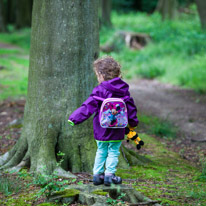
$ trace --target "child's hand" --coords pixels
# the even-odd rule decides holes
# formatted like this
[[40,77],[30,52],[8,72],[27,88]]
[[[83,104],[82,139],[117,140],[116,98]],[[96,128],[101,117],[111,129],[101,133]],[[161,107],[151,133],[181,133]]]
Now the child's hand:
[[68,123],[72,126],[76,125],[73,123],[75,122],[73,122],[70,120],[68,120]]
[[128,126],[130,130],[134,130],[136,127],[134,127]]

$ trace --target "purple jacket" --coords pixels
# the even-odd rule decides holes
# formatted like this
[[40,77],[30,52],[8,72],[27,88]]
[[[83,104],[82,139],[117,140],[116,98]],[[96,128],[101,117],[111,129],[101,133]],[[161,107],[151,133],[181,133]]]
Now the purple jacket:
[[70,120],[75,124],[79,124],[88,119],[94,112],[95,114],[93,121],[94,138],[100,141],[123,140],[124,138],[125,132],[125,128],[103,128],[100,126],[99,117],[99,113],[102,102],[97,100],[92,97],[94,96],[98,96],[104,98],[108,98],[115,97],[119,98],[127,96],[129,97],[127,101],[126,102],[128,113],[128,121],[130,126],[133,127],[137,126],[138,122],[137,115],[137,110],[133,100],[130,96],[129,89],[129,85],[121,79],[118,77],[111,80],[103,82],[96,87],[94,88],[92,93],[86,101],[76,110],[70,115],[69,120]]

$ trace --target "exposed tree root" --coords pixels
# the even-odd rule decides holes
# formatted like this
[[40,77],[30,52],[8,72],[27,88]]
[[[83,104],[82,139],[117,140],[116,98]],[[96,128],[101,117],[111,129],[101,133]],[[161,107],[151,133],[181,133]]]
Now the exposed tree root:
[[14,146],[11,150],[5,153],[4,155],[0,156],[0,168],[12,158],[16,151],[16,147]]
[[145,163],[151,162],[152,161],[147,158],[143,156],[141,156],[134,151],[130,149],[126,148],[127,147],[123,144],[122,143],[121,149],[122,155],[127,163],[129,163],[129,165],[141,165]]
[[[11,151],[7,152],[3,155],[0,158],[0,171],[3,172],[19,172],[22,168],[30,166],[30,162],[31,160],[29,151],[27,141],[21,141],[21,144],[19,143],[20,141],[18,141]],[[63,169],[59,166],[57,166],[57,162],[54,155],[54,159],[49,160],[51,161],[46,161],[44,158],[40,159],[36,162],[35,161],[36,165],[35,169],[30,168],[31,173],[52,174],[52,173],[60,177],[69,178],[75,178],[77,177],[70,172],[69,172]]]
[[6,169],[7,172],[18,172],[25,167],[27,167],[29,162],[29,159],[28,159],[25,161],[23,160],[16,166]]
[[53,172],[55,175],[66,178],[76,178],[76,176],[71,173],[72,172],[66,171],[60,167],[58,167],[56,168],[55,169]]
[[[1,165],[0,170],[3,170],[17,166],[23,159],[26,155],[25,155],[27,151],[28,145],[27,146],[27,141],[20,142],[22,143],[19,146],[18,144],[20,141],[19,142],[18,140],[17,147],[18,145],[17,150],[16,150],[9,152],[9,154],[6,153],[4,159],[4,160]],[[16,144],[14,147],[15,148]]]

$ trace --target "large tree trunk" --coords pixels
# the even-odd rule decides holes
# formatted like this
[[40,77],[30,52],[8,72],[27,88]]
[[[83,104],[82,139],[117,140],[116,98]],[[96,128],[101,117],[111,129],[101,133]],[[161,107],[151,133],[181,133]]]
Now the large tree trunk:
[[110,0],[101,0],[101,22],[103,25],[110,26],[112,25],[111,20],[111,11],[112,1]]
[[32,9],[33,0],[18,0],[17,4],[16,5],[16,27],[17,29],[25,27],[30,27],[31,25]]
[[[92,63],[98,56],[99,45],[98,36],[98,1],[94,0],[88,1],[76,0],[70,1],[64,0],[35,0],[33,5],[32,28],[30,60],[28,93],[24,117],[24,125],[21,137],[13,149],[0,157],[0,170],[11,168],[17,170],[26,165],[30,167],[30,171],[36,172],[37,171],[51,173],[56,171],[59,175],[70,176],[65,170],[69,170],[73,172],[88,171],[92,171],[96,149],[96,145],[93,136],[91,119],[86,121],[80,125],[72,127],[68,124],[67,120],[70,114],[86,100],[91,93],[96,81],[92,69]],[[127,148],[122,147],[122,154],[120,158],[121,166],[128,167],[128,163],[139,164],[143,159]],[[65,153],[64,160],[62,166],[64,170],[57,165],[58,158],[56,154],[60,151]],[[43,167],[46,171],[41,171]],[[135,157],[130,158],[131,155]]]
[[200,19],[201,23],[202,29],[206,30],[206,1],[204,0],[196,0],[196,2],[197,6]]
[[173,19],[175,17],[177,5],[177,0],[159,0],[156,8],[156,11],[160,13],[162,17],[163,20],[168,19],[166,18]]
[[5,16],[4,9],[5,11],[4,1],[2,0],[0,0],[0,32],[5,32],[6,30],[5,20]]
[[65,153],[63,167],[74,172],[81,171],[91,171],[93,165],[95,149],[95,143],[92,137],[92,121],[87,121],[79,126],[72,128],[68,125],[67,120],[70,114],[88,97],[94,86],[95,80],[92,69],[92,63],[98,55],[98,16],[97,12],[98,4],[97,0],[88,1],[76,0],[72,1],[52,0],[35,0],[33,7],[32,27],[30,61],[28,93],[24,117],[24,126],[22,134],[19,140],[13,149],[0,158],[0,165],[4,165],[1,169],[28,164],[30,164],[30,171],[38,171],[44,166],[49,174],[60,169],[56,164],[56,153],[60,151]]

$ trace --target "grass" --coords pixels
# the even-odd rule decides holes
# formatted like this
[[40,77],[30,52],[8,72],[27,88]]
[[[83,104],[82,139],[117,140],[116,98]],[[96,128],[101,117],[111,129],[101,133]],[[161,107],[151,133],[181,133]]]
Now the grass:
[[20,188],[18,184],[17,185],[17,181],[15,181],[7,177],[0,177],[0,192],[1,192],[6,196],[10,195],[10,194],[19,192]]
[[0,68],[1,66],[0,75],[0,93],[1,91],[0,101],[9,98],[17,99],[18,98],[25,97],[27,92],[28,73],[29,61],[30,33],[30,29],[26,29],[22,30],[9,33],[0,33],[0,43],[9,44],[4,48],[0,48]]
[[[120,30],[136,32],[141,32],[149,34],[152,40],[143,50],[137,51],[131,50],[123,46],[120,52],[113,52],[109,54],[119,61],[122,66],[124,74],[126,78],[141,77],[151,79],[156,78],[162,82],[166,82],[188,88],[191,88],[199,92],[204,93],[206,92],[206,33],[201,30],[198,14],[195,6],[194,5],[190,8],[193,12],[193,14],[180,14],[175,20],[171,21],[167,20],[162,22],[160,15],[156,13],[151,15],[140,13],[118,14],[114,12],[112,15],[113,28],[110,29],[106,28],[102,28],[100,32],[100,43],[104,45],[107,41],[111,41],[111,37],[115,32]],[[103,52],[101,55],[105,55]]]
[[166,120],[160,120],[159,118],[146,115],[142,114],[139,114],[138,116],[140,121],[140,128],[143,128],[149,134],[168,139],[172,139],[176,138],[178,130],[173,124]]

